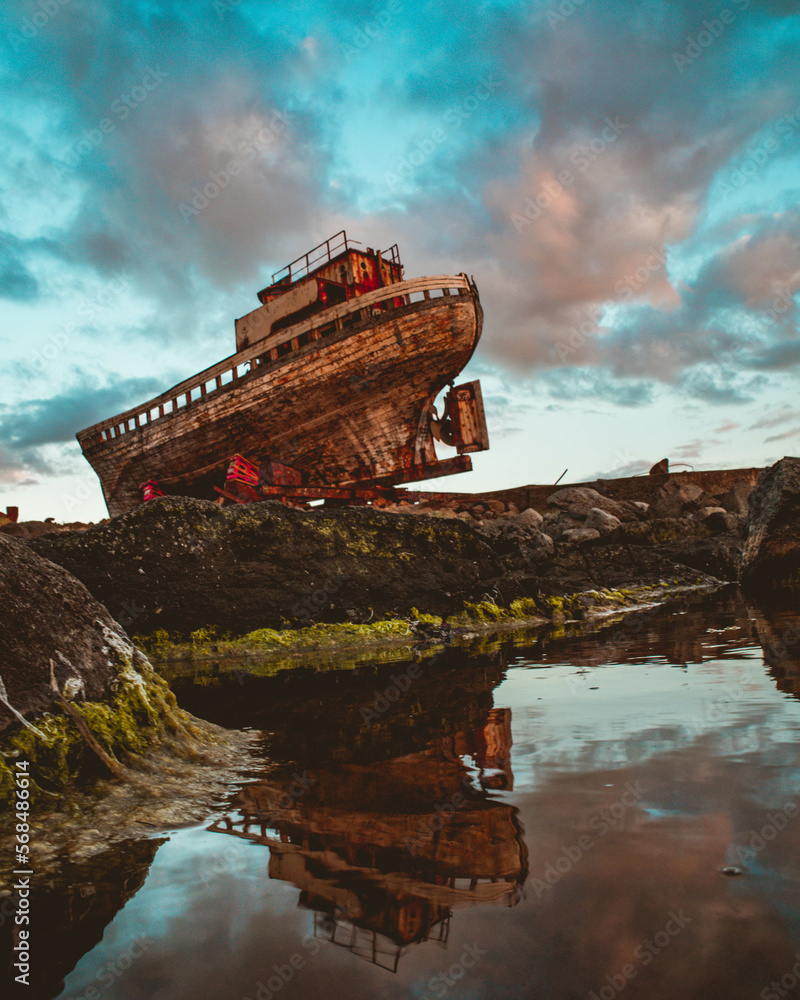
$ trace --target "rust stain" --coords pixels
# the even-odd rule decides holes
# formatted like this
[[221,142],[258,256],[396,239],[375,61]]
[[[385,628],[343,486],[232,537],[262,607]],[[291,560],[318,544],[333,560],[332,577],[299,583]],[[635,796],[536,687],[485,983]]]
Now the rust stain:
[[[396,245],[385,252],[355,249],[343,231],[283,269],[258,296],[262,306],[236,322],[237,353],[139,406],[94,425],[77,435],[85,456],[98,474],[111,515],[121,513],[142,502],[143,483],[151,497],[165,493],[212,498],[220,495],[231,456],[244,457],[262,475],[242,484],[253,490],[269,487],[326,490],[382,488],[470,470],[469,454],[489,447],[479,382],[452,386],[474,351],[481,333],[483,315],[475,283],[462,273],[405,280]],[[434,437],[457,448],[458,456],[442,461],[436,457]],[[438,394],[451,385],[440,422],[432,406]]]

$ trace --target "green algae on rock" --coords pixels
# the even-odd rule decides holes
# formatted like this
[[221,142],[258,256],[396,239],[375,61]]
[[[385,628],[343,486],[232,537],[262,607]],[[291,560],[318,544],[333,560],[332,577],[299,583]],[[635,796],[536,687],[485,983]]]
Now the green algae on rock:
[[[640,587],[678,578],[683,586],[707,586],[710,577],[659,554],[646,530],[644,539],[616,542],[614,536],[587,547],[554,542],[526,518],[475,526],[457,520],[389,512],[367,507],[295,509],[272,500],[223,508],[207,501],[170,497],[153,500],[108,523],[77,534],[59,534],[30,541],[31,548],[66,567],[134,633],[155,638],[148,646],[155,656],[168,655],[173,642],[204,644],[213,627],[217,636],[240,637],[263,631],[261,644],[278,647],[306,641],[303,637],[281,638],[285,629],[340,625],[383,630],[385,621],[409,619],[416,609],[454,623],[499,623],[516,616],[550,618],[546,598],[583,592]],[[313,645],[343,638],[322,629],[307,639]],[[528,602],[525,609],[510,610],[517,601]]]
[[74,719],[63,712],[59,698],[64,699],[114,766],[132,755],[140,754],[168,734],[190,741],[203,737],[199,724],[178,707],[172,692],[101,604],[94,600],[83,585],[62,568],[33,553],[22,541],[0,535],[0,598],[4,618],[0,641],[0,674],[2,681],[0,712],[0,801],[7,802],[13,793],[13,763],[22,758],[31,762],[31,798],[36,802],[59,795],[78,786],[82,779],[106,774],[106,767],[81,733]]
[[447,614],[461,607],[462,601],[479,599],[489,580],[503,575],[504,563],[485,538],[463,522],[392,514],[367,507],[294,509],[272,500],[224,508],[207,501],[170,497],[151,501],[122,516],[78,534],[53,535],[30,542],[35,551],[69,569],[130,631],[149,636],[162,629],[187,639],[191,633],[211,625],[240,636],[262,628],[277,629],[319,622],[363,622],[406,615],[413,604],[437,614]]

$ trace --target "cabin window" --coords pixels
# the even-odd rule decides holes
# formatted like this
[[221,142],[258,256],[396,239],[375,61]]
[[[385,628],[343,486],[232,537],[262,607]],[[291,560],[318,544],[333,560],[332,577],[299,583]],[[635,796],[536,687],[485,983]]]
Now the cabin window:
[[343,303],[347,300],[346,290],[343,285],[333,282],[325,281],[324,288],[328,307]]

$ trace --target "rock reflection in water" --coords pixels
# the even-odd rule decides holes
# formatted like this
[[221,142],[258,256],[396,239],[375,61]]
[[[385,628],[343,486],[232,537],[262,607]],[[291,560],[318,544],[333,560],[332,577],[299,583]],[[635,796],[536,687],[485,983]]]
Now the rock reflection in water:
[[515,808],[490,797],[489,788],[512,788],[510,709],[493,709],[482,728],[435,739],[425,751],[373,764],[343,764],[261,781],[242,788],[232,803],[240,816],[227,815],[208,829],[260,843],[270,849],[269,876],[300,888],[300,905],[314,911],[314,935],[346,948],[355,955],[395,972],[408,947],[427,941],[447,942],[453,908],[481,904],[512,906],[518,902],[527,872],[527,851]]
[[[482,727],[493,704],[492,691],[504,679],[506,666],[502,649],[476,655],[455,647],[436,651],[415,651],[415,659],[387,664],[367,664],[358,669],[315,673],[313,664],[261,677],[247,661],[237,662],[238,670],[223,671],[208,664],[178,665],[168,679],[181,707],[206,720],[231,728],[249,727],[265,732],[264,756],[273,761],[303,762],[303,766],[322,766],[332,761],[361,763],[392,758],[424,749],[432,737]],[[417,675],[401,690],[399,699],[384,706],[375,698],[394,685],[393,679],[408,673],[411,666]]]
[[[58,873],[47,880],[34,878],[31,899],[31,909],[38,952],[32,985],[25,993],[32,998],[54,997],[60,993],[66,977],[85,953],[89,951],[102,939],[107,926],[144,883],[162,838],[118,843],[89,860],[75,863],[65,862]],[[13,921],[8,919],[13,909],[2,907],[0,923],[0,952],[11,981]],[[107,970],[108,983],[114,981],[114,968]]]
[[621,619],[580,634],[567,633],[554,636],[545,633],[535,645],[521,647],[528,658],[544,663],[567,663],[590,667],[611,663],[642,662],[657,657],[674,665],[735,658],[741,655],[741,650],[758,642],[755,622],[751,621],[746,607],[737,588],[732,588],[701,598],[691,596],[671,602],[668,609],[657,607],[631,613]]
[[800,699],[800,614],[796,610],[751,607],[750,612],[755,622],[759,642],[763,648],[765,662],[779,689],[784,692]]

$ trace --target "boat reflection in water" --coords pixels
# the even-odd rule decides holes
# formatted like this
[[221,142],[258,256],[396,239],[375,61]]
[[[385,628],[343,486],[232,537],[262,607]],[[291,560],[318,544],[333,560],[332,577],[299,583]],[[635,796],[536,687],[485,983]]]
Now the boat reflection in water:
[[527,851],[515,808],[491,796],[492,790],[513,788],[510,764],[511,710],[492,709],[483,728],[434,740],[425,751],[377,763],[336,765],[257,782],[242,789],[231,804],[239,815],[228,814],[208,828],[270,847],[269,876],[300,888],[299,905],[314,912],[313,934],[393,972],[409,947],[430,940],[445,945],[454,908],[480,904],[513,906],[519,901],[527,870]]

